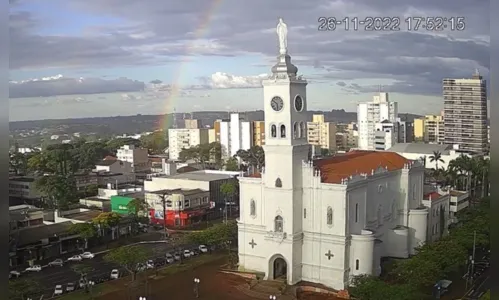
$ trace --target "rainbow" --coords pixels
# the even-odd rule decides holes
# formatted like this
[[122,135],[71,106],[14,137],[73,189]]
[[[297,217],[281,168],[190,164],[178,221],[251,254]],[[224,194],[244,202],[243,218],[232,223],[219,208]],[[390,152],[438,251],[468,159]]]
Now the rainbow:
[[170,92],[166,100],[165,115],[161,116],[159,122],[159,130],[167,130],[168,122],[167,114],[175,109],[175,104],[178,99],[181,89],[180,85],[180,81],[189,62],[191,56],[195,54],[193,50],[194,49],[193,44],[198,39],[202,38],[205,34],[208,29],[213,17],[223,1],[224,0],[211,0],[211,4],[208,10],[205,12],[200,20],[196,30],[194,32],[194,38],[191,43],[187,43],[184,53],[185,53],[184,57],[181,61],[178,68],[175,73],[174,79],[172,84]]

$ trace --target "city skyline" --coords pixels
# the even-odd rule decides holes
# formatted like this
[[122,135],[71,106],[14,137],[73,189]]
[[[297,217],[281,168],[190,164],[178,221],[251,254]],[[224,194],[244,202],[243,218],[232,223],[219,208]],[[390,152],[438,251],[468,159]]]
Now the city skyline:
[[[275,60],[275,27],[278,17],[282,17],[291,29],[289,51],[302,74],[309,80],[309,109],[323,110],[340,109],[355,111],[358,103],[369,101],[380,85],[400,107],[400,111],[421,114],[437,114],[443,107],[442,78],[469,78],[476,68],[488,80],[489,58],[489,37],[488,6],[486,2],[456,1],[451,7],[445,3],[425,1],[410,5],[410,1],[349,1],[322,1],[313,4],[296,1],[281,1],[254,3],[250,6],[241,1],[203,1],[196,5],[180,3],[147,2],[137,7],[131,2],[97,1],[74,1],[70,3],[56,0],[42,6],[31,0],[12,1],[10,17],[11,55],[10,110],[11,120],[20,120],[165,113],[175,110],[184,112],[196,110],[254,110],[262,108],[261,97],[261,79],[270,72],[269,67]],[[431,16],[466,17],[466,30],[457,32],[449,29],[437,33],[425,31],[372,32],[337,29],[333,32],[318,31],[318,17],[364,17],[368,15],[403,17],[420,15]]]

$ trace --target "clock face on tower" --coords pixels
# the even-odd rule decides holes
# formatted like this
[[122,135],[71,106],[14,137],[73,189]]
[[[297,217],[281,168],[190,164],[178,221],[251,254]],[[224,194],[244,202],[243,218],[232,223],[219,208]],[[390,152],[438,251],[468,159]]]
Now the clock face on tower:
[[277,96],[276,96],[272,98],[271,103],[270,103],[273,110],[277,112],[277,111],[281,111],[283,107],[284,101],[283,103],[283,99]]
[[303,100],[301,96],[299,95],[298,94],[295,98],[295,100],[294,105],[297,112],[301,112],[303,108]]

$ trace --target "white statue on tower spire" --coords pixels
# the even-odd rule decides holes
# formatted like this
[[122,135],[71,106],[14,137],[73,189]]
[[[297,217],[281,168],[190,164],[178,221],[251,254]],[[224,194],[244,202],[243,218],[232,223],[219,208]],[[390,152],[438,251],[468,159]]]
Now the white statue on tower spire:
[[277,26],[276,30],[279,40],[279,52],[282,56],[283,55],[287,54],[287,25],[284,23],[282,18],[279,18],[279,22]]

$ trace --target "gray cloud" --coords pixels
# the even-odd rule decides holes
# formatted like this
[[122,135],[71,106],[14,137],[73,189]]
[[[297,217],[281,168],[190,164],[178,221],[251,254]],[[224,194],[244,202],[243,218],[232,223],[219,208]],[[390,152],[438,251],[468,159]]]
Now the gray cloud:
[[343,87],[345,87],[347,84],[345,82],[341,81],[337,82],[336,81],[336,85]]
[[144,83],[126,78],[122,78],[106,80],[97,78],[87,78],[83,79],[67,78],[59,76],[56,77],[43,79],[22,81],[20,82],[11,81],[9,84],[9,88],[10,98],[37,97],[44,97],[64,95],[91,94],[122,92],[129,92],[142,91],[145,87]]
[[[231,56],[249,54],[262,55],[274,60],[276,49],[275,25],[277,17],[282,16],[289,26],[289,49],[296,65],[312,67],[316,73],[306,75],[317,81],[349,81],[361,78],[397,80],[390,88],[408,93],[425,94],[440,94],[440,84],[443,77],[467,76],[477,67],[487,76],[490,65],[489,28],[489,1],[454,0],[450,6],[446,1],[422,0],[385,0],[319,1],[283,0],[223,1],[218,7],[212,7],[214,2],[205,0],[175,1],[150,0],[145,3],[129,0],[75,0],[66,3],[72,8],[96,14],[111,15],[126,21],[119,27],[101,26],[80,37],[48,37],[33,33],[39,21],[27,13],[18,12],[11,15],[11,69],[55,67],[103,67],[158,64],[174,60],[188,53],[209,56]],[[466,30],[459,32],[446,31],[438,33],[420,31],[376,32],[337,30],[333,32],[322,32],[317,30],[319,16],[362,17],[368,16],[397,16],[403,18],[407,16],[464,16],[466,20]],[[199,88],[220,87],[224,85],[209,80],[201,82]],[[213,73],[226,71],[212,69]]]

